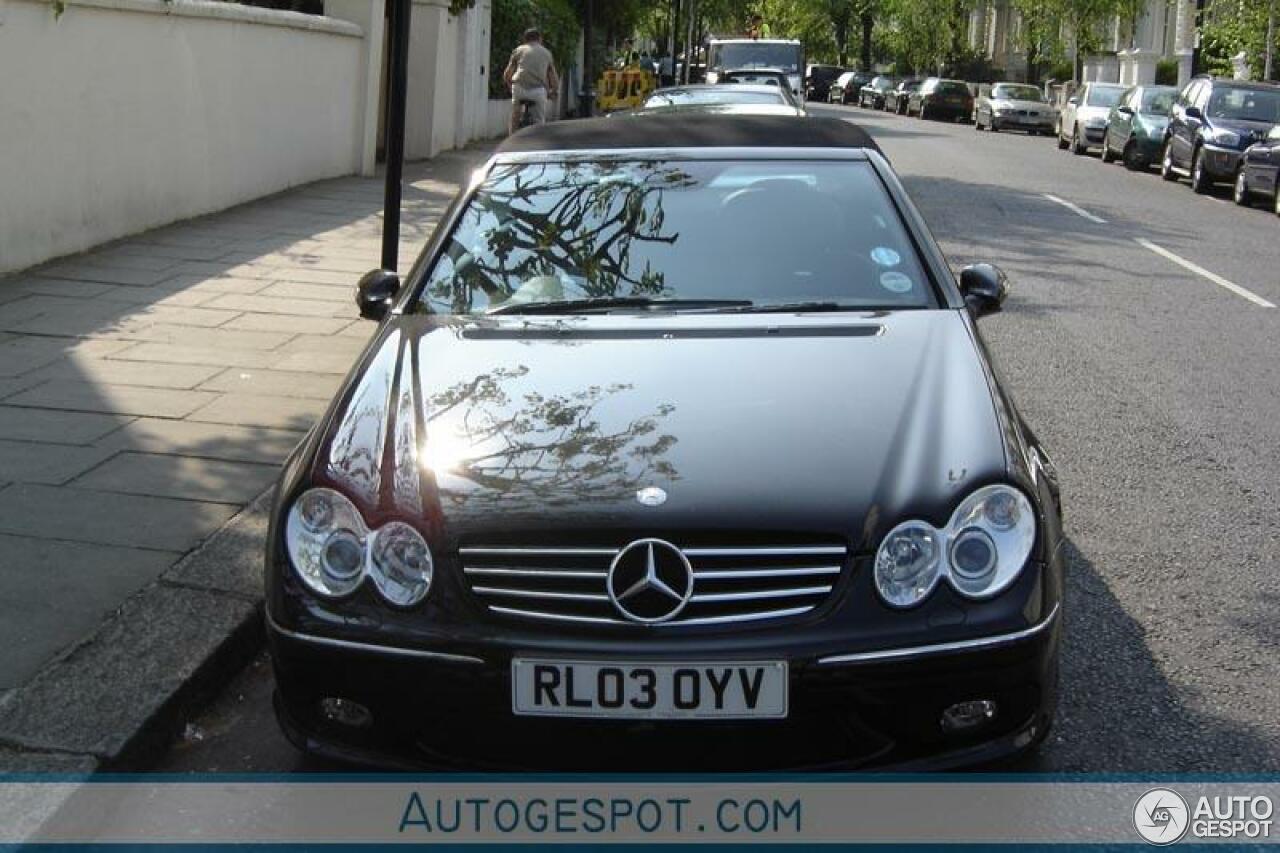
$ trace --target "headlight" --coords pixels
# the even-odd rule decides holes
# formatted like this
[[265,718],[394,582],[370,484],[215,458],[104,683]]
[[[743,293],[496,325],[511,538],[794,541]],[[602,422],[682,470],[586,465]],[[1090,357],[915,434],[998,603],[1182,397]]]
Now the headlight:
[[910,607],[924,601],[943,575],[958,593],[972,599],[990,598],[1005,590],[1014,582],[1029,558],[1035,542],[1036,526],[1034,510],[1029,499],[1020,490],[1004,485],[994,485],[977,490],[960,504],[944,529],[938,530],[923,521],[908,521],[892,529],[876,553],[875,579],[878,592],[886,603],[896,607]]
[[893,529],[881,545],[875,558],[875,579],[877,588],[885,601],[896,607],[911,607],[924,600],[934,589],[940,576],[940,552],[938,534],[928,525],[921,522],[907,522]]
[[1233,131],[1226,129],[1217,129],[1212,132],[1210,136],[1211,141],[1216,144],[1233,148],[1238,146],[1241,138],[1239,134]]
[[433,562],[427,542],[414,528],[402,522],[392,522],[377,530],[372,539],[370,573],[378,590],[387,601],[398,606],[409,606],[420,602],[428,592],[433,574]]
[[317,488],[305,492],[295,503],[289,513],[286,529],[286,543],[290,559],[298,574],[310,589],[325,597],[339,597],[353,592],[363,579],[365,547],[368,529],[356,507],[340,493],[329,489]]
[[718,83],[719,76],[719,72],[709,71],[705,75],[705,82],[708,84],[714,84]]
[[998,115],[1004,115],[1010,112],[1012,110],[1006,106],[993,106],[993,112]]
[[286,548],[293,567],[308,588],[322,597],[337,598],[353,593],[368,574],[384,599],[393,605],[408,606],[419,603],[429,591],[433,569],[429,547],[421,535],[407,523],[393,521],[371,533],[359,511],[345,496],[331,489],[313,488],[303,493],[290,509],[286,523]]

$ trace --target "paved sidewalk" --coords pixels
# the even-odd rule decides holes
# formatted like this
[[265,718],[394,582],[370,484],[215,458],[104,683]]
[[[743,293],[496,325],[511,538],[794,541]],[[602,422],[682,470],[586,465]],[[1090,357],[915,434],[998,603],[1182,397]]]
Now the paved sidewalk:
[[[173,568],[271,485],[282,460],[320,413],[375,327],[355,315],[353,287],[360,274],[377,264],[380,246],[382,180],[347,178],[313,184],[227,211],[164,228],[0,280],[0,657],[0,768],[29,765],[17,755],[38,750],[110,760],[123,742],[109,731],[87,744],[40,729],[49,724],[22,707],[38,697],[64,704],[130,702],[104,684],[98,695],[61,696],[69,670],[102,652],[93,650],[147,590],[145,625],[173,618],[190,635],[232,630],[260,597],[261,509],[241,514],[241,526],[217,541],[224,563],[204,557],[201,569]],[[406,269],[462,180],[486,153],[470,149],[407,168],[400,269]],[[234,584],[216,576],[231,563],[242,567]],[[157,662],[143,659],[134,662],[143,674]]]

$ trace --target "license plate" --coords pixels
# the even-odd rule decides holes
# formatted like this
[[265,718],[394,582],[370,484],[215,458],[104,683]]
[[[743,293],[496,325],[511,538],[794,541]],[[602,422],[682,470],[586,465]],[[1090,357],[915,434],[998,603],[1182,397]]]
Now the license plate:
[[651,663],[645,662],[561,661],[517,658],[512,660],[513,710],[517,715],[646,719],[711,719],[786,718],[788,706],[787,663],[778,662]]

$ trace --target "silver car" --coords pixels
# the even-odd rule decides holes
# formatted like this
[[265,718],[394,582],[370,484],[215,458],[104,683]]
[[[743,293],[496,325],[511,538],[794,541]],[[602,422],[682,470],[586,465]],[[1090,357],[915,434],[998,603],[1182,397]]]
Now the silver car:
[[996,131],[1010,129],[1023,130],[1030,134],[1042,133],[1047,135],[1053,132],[1057,115],[1052,106],[1046,102],[1039,88],[1033,85],[1005,82],[999,82],[984,90],[978,99],[975,108],[975,129]]
[[1057,132],[1059,150],[1069,149],[1075,154],[1085,154],[1089,148],[1101,148],[1105,137],[1108,120],[1111,108],[1116,105],[1126,90],[1123,85],[1091,82],[1084,84],[1071,95],[1060,114]]

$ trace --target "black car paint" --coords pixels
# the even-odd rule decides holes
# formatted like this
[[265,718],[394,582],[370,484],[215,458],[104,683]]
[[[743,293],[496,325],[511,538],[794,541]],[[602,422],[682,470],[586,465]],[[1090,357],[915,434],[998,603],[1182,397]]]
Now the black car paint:
[[1267,138],[1250,146],[1242,156],[1243,162],[1244,188],[1249,198],[1256,195],[1272,198],[1277,214],[1280,214],[1280,131],[1273,130]]
[[[456,730],[520,732],[526,745],[565,730],[565,723],[515,719],[509,714],[509,660],[516,652],[623,658],[637,654],[675,658],[784,657],[792,663],[794,718],[784,728],[670,725],[671,732],[709,744],[723,736],[788,737],[831,712],[862,733],[864,751],[779,762],[782,766],[954,766],[1007,755],[1040,740],[1051,719],[1060,621],[1023,646],[902,663],[827,667],[815,663],[823,655],[942,642],[1022,631],[1055,615],[1062,599],[1063,565],[1056,479],[1047,457],[999,382],[971,310],[914,207],[882,157],[868,153],[918,247],[942,308],[829,315],[614,315],[568,318],[499,317],[451,318],[412,312],[423,279],[469,194],[460,194],[395,298],[393,307],[327,412],[286,464],[271,521],[267,554],[267,610],[282,726],[299,745],[334,755],[440,766],[467,759],[424,741],[423,725],[433,719],[457,749]],[[829,537],[847,542],[851,552],[836,594],[817,612],[795,619],[730,629],[714,627],[574,626],[549,628],[487,615],[461,583],[455,557],[459,543],[628,542],[640,531],[690,542],[737,537]],[[594,413],[606,432],[664,411],[680,454],[665,507],[642,507],[630,498],[634,489],[581,476],[517,483],[486,500],[459,496],[419,465],[418,501],[406,503],[395,482],[397,424],[424,426],[426,398],[517,374],[534,378],[545,397],[586,387],[626,388]],[[944,585],[916,610],[896,611],[879,602],[871,582],[870,557],[886,530],[912,516],[942,525],[965,494],[992,482],[1012,482],[1029,494],[1038,510],[1038,542],[1029,565],[1010,589],[987,602],[965,601]],[[337,604],[307,594],[290,569],[281,534],[287,509],[302,490],[315,485],[339,486],[375,526],[394,516],[419,526],[436,552],[436,584],[423,605],[402,611],[380,603],[366,585]],[[1011,712],[981,738],[945,739],[935,728],[939,702],[998,695]],[[319,696],[356,696],[384,723],[374,732],[337,731],[314,712]],[[568,732],[643,737],[633,724],[573,723]],[[545,758],[472,755],[483,766],[547,766]],[[354,419],[377,419],[386,445],[345,427]],[[588,756],[562,752],[556,767],[592,766]],[[342,467],[351,459],[365,460],[363,485]],[[482,404],[472,399],[445,416],[455,422]],[[518,408],[518,397],[498,395],[484,405]],[[298,636],[326,638],[329,647]]]

